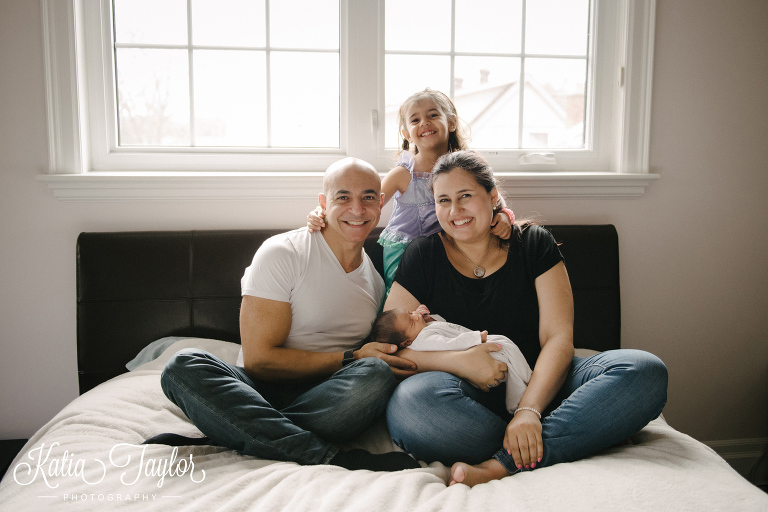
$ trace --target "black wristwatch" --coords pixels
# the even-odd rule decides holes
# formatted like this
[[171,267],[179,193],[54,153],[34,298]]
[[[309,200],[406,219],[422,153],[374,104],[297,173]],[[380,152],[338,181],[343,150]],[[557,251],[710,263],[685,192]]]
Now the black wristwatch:
[[354,356],[354,352],[353,350],[349,350],[344,352],[344,354],[342,362],[342,367],[344,367],[351,363],[355,360]]

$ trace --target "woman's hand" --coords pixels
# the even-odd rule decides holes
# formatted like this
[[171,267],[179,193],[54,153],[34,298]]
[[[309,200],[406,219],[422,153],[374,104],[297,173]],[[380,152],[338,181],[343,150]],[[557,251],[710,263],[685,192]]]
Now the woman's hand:
[[535,412],[526,410],[519,410],[506,428],[503,446],[507,453],[512,456],[518,469],[527,468],[535,468],[537,463],[541,461],[543,454],[542,425],[538,416]]
[[491,233],[505,240],[510,238],[512,231],[511,219],[505,213],[499,212],[494,215],[494,216],[491,222]]
[[308,214],[307,219],[307,223],[308,231],[311,233],[315,231],[320,231],[325,225],[325,212],[319,205],[313,211]]
[[495,343],[484,343],[463,351],[455,352],[455,356],[461,358],[454,374],[468,381],[472,384],[487,393],[491,388],[496,386],[506,378],[507,365],[494,359],[490,355],[491,352],[496,352],[501,350],[501,346]]

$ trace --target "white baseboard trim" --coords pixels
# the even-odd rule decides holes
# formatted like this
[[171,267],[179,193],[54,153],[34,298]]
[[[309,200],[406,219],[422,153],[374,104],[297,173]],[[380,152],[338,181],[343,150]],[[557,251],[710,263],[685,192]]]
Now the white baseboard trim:
[[[757,485],[763,485],[768,484],[768,457],[761,459],[768,450],[768,438],[752,438],[750,439],[743,439],[712,441],[704,441],[704,443],[711,448],[727,461],[738,473],[748,479],[752,476],[755,477],[753,483]],[[760,461],[759,467],[754,466]]]

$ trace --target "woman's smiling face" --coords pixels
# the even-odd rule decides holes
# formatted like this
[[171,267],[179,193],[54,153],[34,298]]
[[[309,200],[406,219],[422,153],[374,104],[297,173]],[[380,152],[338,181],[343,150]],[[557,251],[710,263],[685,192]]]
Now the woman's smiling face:
[[493,216],[493,206],[498,200],[498,192],[495,188],[489,193],[478,183],[472,175],[463,169],[457,167],[435,178],[433,185],[437,218],[444,231],[453,238],[460,241],[469,242],[485,237],[489,234],[490,226]]

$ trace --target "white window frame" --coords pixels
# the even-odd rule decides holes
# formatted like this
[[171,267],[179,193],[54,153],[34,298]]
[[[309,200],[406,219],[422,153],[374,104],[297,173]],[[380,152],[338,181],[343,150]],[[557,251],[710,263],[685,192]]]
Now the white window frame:
[[[114,148],[109,141],[115,135],[105,114],[111,92],[111,51],[108,34],[109,14],[102,9],[107,0],[41,0],[42,5],[49,135],[49,173],[40,176],[61,200],[83,201],[98,200],[259,199],[316,198],[321,187],[323,170],[332,162],[347,155],[369,160],[383,175],[392,165],[394,152],[383,150],[384,0],[360,2],[341,0],[340,14],[341,117],[341,149],[324,151],[244,150],[230,151],[183,147],[159,154],[138,149]],[[531,151],[485,152],[509,198],[618,197],[639,197],[658,176],[649,172],[648,162],[655,0],[596,0],[598,16],[613,18],[612,23],[599,23],[598,51],[609,52],[597,58],[600,63],[613,59],[607,72],[594,71],[598,78],[592,91],[612,94],[593,124],[604,134],[597,152],[580,164],[572,160],[552,165],[519,165],[518,157]],[[101,34],[100,44],[85,44],[95,34]]]

